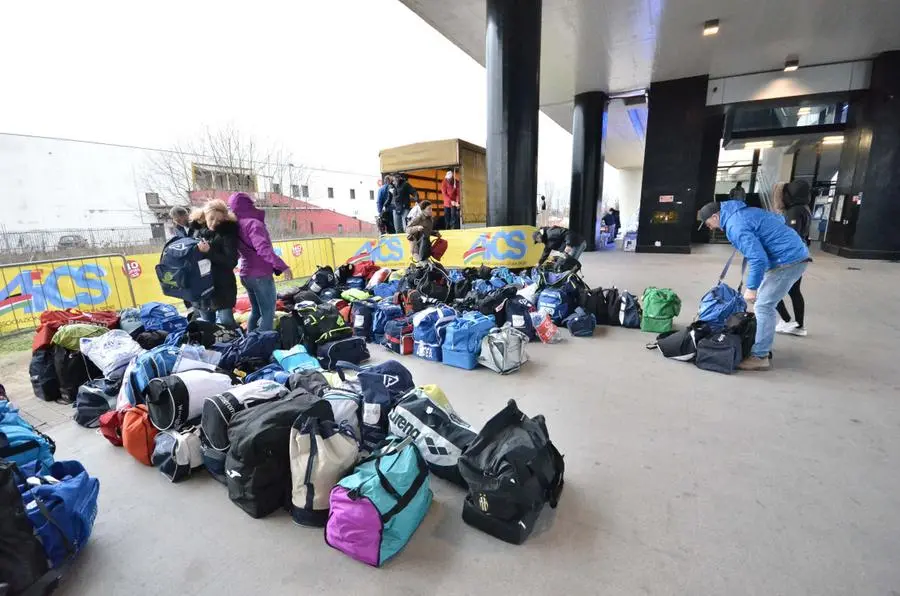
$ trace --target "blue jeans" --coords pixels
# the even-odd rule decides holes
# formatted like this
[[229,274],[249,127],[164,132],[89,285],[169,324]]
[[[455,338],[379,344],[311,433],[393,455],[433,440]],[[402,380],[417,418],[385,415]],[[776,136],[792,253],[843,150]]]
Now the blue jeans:
[[201,320],[226,326],[233,327],[237,326],[231,307],[226,309],[212,310],[198,310],[198,315]]
[[778,319],[776,307],[781,300],[786,296],[793,285],[804,273],[808,267],[808,262],[801,262],[767,271],[757,292],[757,297],[755,305],[755,313],[757,326],[755,342],[751,351],[752,355],[761,358],[766,358],[771,350],[775,334],[775,329]]
[[242,285],[246,288],[251,305],[251,314],[248,321],[247,331],[251,332],[256,330],[269,331],[273,329],[276,298],[276,289],[273,275],[254,278],[245,277],[241,278]]
[[404,233],[406,228],[406,218],[409,213],[410,209],[406,209],[401,212],[393,211],[393,217],[394,221],[395,233],[400,234]]

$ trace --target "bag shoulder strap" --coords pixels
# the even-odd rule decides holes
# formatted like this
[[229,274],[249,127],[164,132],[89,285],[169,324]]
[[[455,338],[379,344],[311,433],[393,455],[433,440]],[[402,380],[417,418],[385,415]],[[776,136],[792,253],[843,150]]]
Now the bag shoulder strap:
[[718,279],[721,283],[723,281],[727,274],[735,256],[737,254],[738,250],[735,248],[732,253],[727,260],[725,265]]

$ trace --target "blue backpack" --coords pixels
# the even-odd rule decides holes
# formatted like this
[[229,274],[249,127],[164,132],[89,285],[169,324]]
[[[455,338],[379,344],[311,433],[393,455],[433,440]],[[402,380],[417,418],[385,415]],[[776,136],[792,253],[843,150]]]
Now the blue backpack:
[[293,373],[305,370],[321,370],[321,366],[319,360],[308,352],[305,346],[301,345],[296,345],[289,350],[274,350],[272,356],[279,366],[290,373]]
[[150,380],[172,374],[176,363],[181,355],[182,351],[181,347],[161,345],[137,356],[131,365],[130,371],[127,377],[123,379],[122,392],[131,406],[144,403],[144,392],[149,384]]
[[391,442],[360,462],[352,473],[340,481],[330,492],[329,514],[325,530],[325,542],[355,559],[379,568],[403,549],[427,513],[433,498],[426,462],[410,436],[403,440],[394,437]]
[[559,324],[570,314],[571,308],[571,302],[568,293],[562,289],[554,288],[546,288],[540,292],[536,309],[548,313],[554,323]]
[[746,267],[746,258],[742,265],[741,282],[736,290],[727,285],[724,281],[737,250],[735,250],[727,261],[716,285],[707,292],[701,299],[698,311],[697,320],[708,323],[713,330],[722,329],[728,317],[735,313],[746,311],[746,302],[742,296],[743,278]]
[[404,313],[401,306],[387,302],[382,301],[376,305],[373,317],[373,322],[372,331],[377,342],[384,334],[386,325],[391,320],[402,317]]
[[198,239],[180,237],[171,239],[164,247],[160,256],[160,262],[156,266],[156,272],[163,295],[193,302],[197,302],[212,295],[213,291],[213,283],[211,262],[197,249]]
[[459,352],[465,352],[477,355],[480,351],[482,340],[495,326],[495,319],[493,315],[485,315],[479,312],[468,312],[447,324],[444,333],[443,349]]
[[518,295],[507,300],[505,307],[506,313],[506,321],[515,329],[523,333],[532,341],[536,338],[536,332],[530,315],[534,310],[534,306],[527,299]]
[[363,448],[371,452],[388,435],[388,414],[402,396],[413,389],[414,385],[411,373],[402,364],[395,360],[388,360],[379,364],[362,367],[340,360],[336,365],[336,369],[343,381],[345,370],[356,371],[362,399],[362,420],[361,431]]
[[592,313],[588,313],[579,306],[573,314],[566,318],[564,322],[573,337],[591,337],[594,333],[596,325],[596,316]]
[[353,331],[353,335],[364,338],[368,342],[373,341],[373,321],[376,308],[376,302],[369,300],[360,300],[352,303],[350,321]]
[[19,415],[18,409],[8,401],[0,401],[0,458],[10,461],[21,467],[34,462],[38,463],[42,472],[48,471],[54,462],[53,455],[55,451],[55,444],[52,439],[36,430]]
[[[19,488],[27,514],[44,548],[51,567],[56,568],[82,549],[90,537],[97,513],[97,501],[99,493],[99,480],[89,476],[79,461],[61,461],[53,464],[45,474],[33,474]],[[47,473],[58,482],[50,482],[46,477]]]
[[186,330],[188,323],[187,319],[179,314],[175,306],[158,302],[150,302],[141,306],[140,313],[140,318],[145,331],[155,331],[159,330],[171,333]]
[[253,360],[269,362],[275,349],[280,345],[281,339],[280,333],[276,331],[254,331],[235,341],[228,343],[218,343],[213,345],[212,349],[221,352],[222,356],[218,366],[226,370],[232,370]]

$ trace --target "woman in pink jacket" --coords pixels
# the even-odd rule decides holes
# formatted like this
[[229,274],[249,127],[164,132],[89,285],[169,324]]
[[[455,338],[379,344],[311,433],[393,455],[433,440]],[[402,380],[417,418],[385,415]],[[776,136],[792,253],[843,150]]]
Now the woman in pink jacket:
[[255,206],[253,199],[247,193],[234,193],[229,200],[229,206],[237,218],[239,227],[240,279],[247,291],[251,305],[251,312],[247,329],[249,333],[255,330],[267,331],[273,329],[276,298],[276,290],[273,275],[279,275],[290,270],[288,265],[276,255],[264,221],[266,213]]

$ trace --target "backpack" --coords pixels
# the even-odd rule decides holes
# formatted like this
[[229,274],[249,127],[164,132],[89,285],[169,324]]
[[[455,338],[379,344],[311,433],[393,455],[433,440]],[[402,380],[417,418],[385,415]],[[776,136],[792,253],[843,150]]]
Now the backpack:
[[370,452],[386,437],[388,429],[388,414],[399,398],[414,388],[412,375],[404,366],[395,360],[389,360],[379,364],[362,367],[342,362],[336,368],[344,381],[344,370],[356,371],[357,375],[356,381],[360,388],[359,392],[362,399],[361,447]]
[[100,371],[104,377],[110,377],[116,372],[124,369],[132,359],[144,351],[137,342],[133,340],[129,334],[120,330],[112,330],[105,334],[95,338],[84,338],[80,343],[81,353],[93,363]]
[[400,281],[390,281],[386,282],[380,283],[373,288],[372,292],[374,296],[385,298],[389,298],[399,291]]
[[513,286],[507,286],[505,287],[493,290],[477,302],[477,310],[485,315],[493,315],[497,326],[501,326],[507,321],[506,308],[506,304],[508,300],[516,296],[517,288]]
[[123,445],[122,436],[122,428],[124,420],[124,415],[127,410],[111,410],[101,415],[98,420],[99,424],[99,431],[101,435],[109,441],[112,445],[120,447]]
[[455,319],[457,315],[455,310],[450,307],[443,305],[437,305],[418,312],[413,317],[413,334],[415,342],[422,342],[434,345],[440,345],[443,340],[443,333],[444,329],[449,322]]
[[355,301],[351,306],[351,318],[353,335],[364,338],[366,342],[371,342],[373,338],[372,326],[376,303],[368,300]]
[[545,312],[549,314],[554,323],[559,324],[570,314],[571,308],[571,303],[567,294],[564,290],[557,288],[549,287],[542,290],[539,295],[537,306],[538,310]]
[[684,329],[660,334],[655,341],[647,345],[647,349],[658,349],[664,357],[676,360],[689,362],[696,358],[698,342],[710,334],[710,326],[702,321],[697,321]]
[[405,546],[427,513],[433,498],[427,465],[418,449],[412,443],[412,438],[393,440],[358,464],[352,474],[342,479],[331,491],[329,501],[329,513],[325,529],[325,540],[327,544],[357,560],[372,566],[382,566]]
[[287,372],[292,373],[303,370],[319,370],[321,367],[319,360],[310,354],[304,345],[297,345],[289,350],[275,350],[273,353],[273,359]]
[[536,339],[536,332],[530,314],[536,309],[529,300],[521,295],[518,295],[507,300],[505,306],[505,310],[506,322],[510,324],[514,329],[523,333],[528,337],[530,341]]
[[20,594],[35,584],[48,570],[46,554],[35,533],[35,529],[26,512],[21,493],[17,485],[22,480],[20,471],[13,462],[0,460],[0,537],[0,585],[6,585],[11,594]]
[[50,437],[37,430],[20,415],[17,407],[7,400],[2,400],[0,404],[0,459],[14,463],[21,467],[32,462],[36,462],[40,465],[41,471],[49,470],[54,461],[53,456],[56,450],[56,445]]
[[403,355],[408,355],[413,353],[413,326],[410,317],[403,317],[386,322],[383,345],[395,353]]
[[196,344],[201,345],[206,348],[210,348],[216,344],[225,344],[234,342],[242,338],[243,334],[238,328],[232,328],[198,319],[194,319],[189,322],[184,336],[182,340],[183,343]]
[[146,404],[139,404],[124,411],[121,430],[122,442],[125,449],[138,461],[148,466],[152,466],[151,455],[154,449],[154,440],[159,431],[151,422]]
[[317,403],[304,415],[298,416],[291,427],[289,451],[292,488],[291,495],[291,511],[294,522],[305,526],[324,527],[328,518],[330,490],[355,466],[359,453],[359,446],[351,428],[337,424],[330,417],[329,408],[320,408]]
[[465,488],[466,484],[459,472],[458,460],[463,451],[476,436],[470,425],[461,419],[449,403],[443,392],[435,385],[415,388],[404,396],[389,414],[389,430],[392,435],[403,437],[407,436],[411,437],[425,460],[431,472],[437,476]]
[[55,401],[61,399],[59,384],[56,374],[52,348],[39,348],[33,352],[29,367],[29,374],[34,394],[38,398],[45,401]]
[[505,327],[492,329],[483,339],[478,362],[484,366],[501,374],[507,374],[518,371],[521,366],[528,360],[526,346],[529,340],[525,334],[514,329],[508,325],[503,326]]
[[640,326],[641,330],[657,333],[662,333],[672,330],[672,319],[680,314],[681,306],[681,300],[673,290],[666,288],[647,287],[644,292],[640,302],[643,311]]
[[565,319],[564,323],[573,337],[590,337],[594,335],[596,324],[596,319],[594,314],[587,313],[585,309],[578,307],[574,313]]
[[317,306],[313,309],[303,309],[300,313],[304,336],[304,343],[309,353],[314,353],[319,345],[351,336],[353,332],[352,328],[348,326],[338,311],[328,303]]
[[97,379],[84,384],[79,387],[75,402],[75,413],[73,418],[77,424],[89,428],[96,428],[102,415],[110,410],[115,408],[118,391],[117,386],[104,379]]
[[142,349],[149,350],[164,344],[169,334],[164,331],[159,330],[155,331],[145,331],[138,334],[135,338],[135,340]]
[[[353,276],[347,280],[346,286],[350,289],[348,291],[365,292],[366,278],[359,276]],[[342,293],[342,297],[346,297],[347,292]]]
[[230,445],[225,462],[225,473],[229,499],[253,518],[262,518],[286,505],[291,491],[290,459],[289,455],[291,426],[297,417],[308,409],[315,397],[299,389],[291,399],[270,401],[237,413],[232,420],[228,433]]
[[198,302],[212,296],[213,288],[212,263],[197,248],[198,240],[193,238],[177,237],[168,241],[164,246],[160,256],[160,260],[156,267],[156,274],[163,294],[172,297],[192,302]]
[[362,337],[348,337],[323,344],[318,347],[317,354],[318,360],[322,368],[329,370],[334,370],[338,361],[345,361],[358,365],[370,358],[370,354],[365,341]]
[[188,323],[187,319],[179,314],[174,305],[157,302],[150,302],[141,306],[140,311],[140,317],[145,332],[156,331],[164,331],[168,333],[185,330]]
[[[321,397],[327,391],[332,387],[324,373],[319,370],[304,370],[291,374],[286,384],[289,390],[303,389],[315,396]],[[333,380],[336,376],[339,381],[339,376],[332,373],[328,373]]]
[[385,330],[386,322],[403,316],[403,310],[400,306],[384,301],[376,304],[373,316],[372,331],[375,341],[380,341],[383,337]]
[[459,458],[459,472],[469,486],[462,516],[466,523],[510,543],[521,544],[533,530],[535,522],[546,502],[555,509],[563,488],[564,464],[563,458],[550,440],[544,417],[540,415],[530,418],[519,410],[514,400],[509,400],[507,406],[488,421]]
[[613,287],[603,291],[603,294],[607,309],[607,324],[611,326],[621,326],[620,315],[620,295],[617,288]]
[[31,475],[19,488],[26,513],[43,547],[51,568],[57,568],[78,553],[88,543],[98,510],[99,480],[90,477],[79,461],[58,461],[46,473]]
[[273,381],[265,380],[257,380],[246,384],[231,387],[222,393],[208,397],[204,400],[201,409],[201,418],[200,425],[204,439],[213,449],[224,452],[228,450],[230,445],[228,431],[231,422],[236,414],[249,408],[281,398],[288,394],[288,389],[282,385]]
[[144,402],[144,392],[151,379],[168,375],[172,373],[181,356],[181,348],[172,346],[159,346],[138,355],[126,369],[123,379],[122,387],[119,393],[118,404],[119,410],[129,405],[135,405]]
[[443,363],[460,368],[471,370],[477,366],[477,360],[481,347],[482,339],[495,327],[494,316],[486,316],[477,312],[469,312],[449,323],[444,330],[444,338],[441,348],[441,359]]
[[722,332],[717,332],[699,341],[697,345],[697,353],[695,363],[698,368],[715,372],[730,374],[734,371],[743,358],[742,341],[740,336]]
[[[222,354],[218,364],[220,368],[230,371],[237,368],[243,368],[252,361],[258,361],[269,362],[275,350],[281,342],[281,337],[278,331],[257,331],[249,333],[243,337],[231,342],[214,344],[212,349]],[[258,370],[259,366],[253,370]]]
[[634,329],[640,328],[642,316],[641,307],[636,297],[627,291],[624,291],[619,294],[619,322],[622,327]]
[[314,293],[319,294],[322,290],[334,287],[336,283],[336,277],[333,268],[330,266],[318,266],[317,270],[313,273],[308,282],[308,290]]
[[153,466],[158,467],[160,472],[172,482],[179,482],[191,476],[193,470],[204,465],[199,428],[195,427],[188,427],[181,430],[166,430],[156,434],[151,461]]
[[736,248],[727,261],[719,277],[717,284],[706,293],[701,299],[698,310],[697,319],[708,323],[716,330],[723,328],[728,317],[734,313],[746,311],[746,302],[741,293],[743,285],[743,277],[747,262],[744,258],[741,274],[742,279],[736,291],[723,282],[738,250]]
[[151,422],[159,430],[178,430],[191,421],[200,417],[205,399],[228,391],[232,385],[231,377],[224,374],[202,370],[192,370],[153,379],[149,382],[145,395],[145,401]]
[[742,355],[747,356],[751,354],[752,348],[755,343],[757,324],[755,314],[744,312],[737,312],[729,316],[725,323],[725,329],[726,333],[734,334],[741,338]]
[[57,344],[53,349],[54,365],[55,373],[58,381],[61,400],[67,403],[73,403],[77,396],[78,388],[83,384],[94,378],[102,377],[100,370],[83,356],[80,352],[71,351]]

